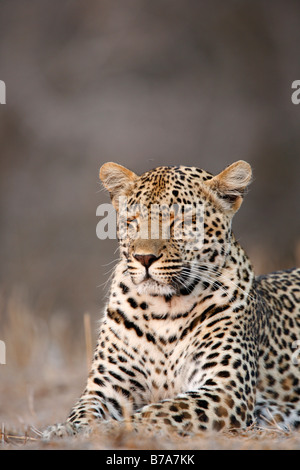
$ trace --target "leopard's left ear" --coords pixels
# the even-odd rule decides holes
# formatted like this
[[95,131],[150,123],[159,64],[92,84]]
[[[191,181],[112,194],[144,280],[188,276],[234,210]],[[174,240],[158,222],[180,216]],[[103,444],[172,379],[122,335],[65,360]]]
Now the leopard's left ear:
[[250,164],[242,160],[240,160],[230,165],[219,174],[214,177],[207,182],[213,191],[214,190],[221,201],[225,211],[234,213],[238,210],[242,203],[244,194],[247,187],[250,183],[252,178],[252,170]]
[[109,191],[114,207],[118,210],[118,203],[119,197],[125,196],[125,197],[129,195],[132,189],[134,182],[138,177],[135,173],[120,165],[112,162],[108,162],[103,165],[100,169],[99,176],[102,181],[105,188]]

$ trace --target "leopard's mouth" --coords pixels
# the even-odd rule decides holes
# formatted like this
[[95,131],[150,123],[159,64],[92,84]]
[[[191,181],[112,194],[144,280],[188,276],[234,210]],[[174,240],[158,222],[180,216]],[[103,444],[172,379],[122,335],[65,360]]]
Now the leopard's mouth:
[[159,282],[148,275],[144,280],[139,283],[136,287],[139,294],[146,294],[154,296],[172,296],[177,293],[177,292],[174,286],[167,284]]
[[163,296],[186,295],[193,291],[194,287],[200,281],[198,276],[196,283],[194,278],[193,271],[190,266],[181,262],[177,261],[176,264],[172,262],[170,266],[158,266],[154,263],[149,267],[143,267],[129,263],[128,266],[128,271],[131,277],[133,284],[135,284],[138,294],[147,294],[155,296],[161,295]]

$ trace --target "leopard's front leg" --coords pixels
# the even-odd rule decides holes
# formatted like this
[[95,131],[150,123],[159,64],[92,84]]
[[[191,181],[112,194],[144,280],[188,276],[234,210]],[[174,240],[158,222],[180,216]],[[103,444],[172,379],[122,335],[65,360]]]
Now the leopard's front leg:
[[[47,428],[43,433],[43,439],[48,440],[54,437],[60,437],[74,435],[80,432],[89,432],[95,424],[110,420],[120,421],[130,416],[136,411],[149,402],[148,398],[147,374],[138,363],[138,355],[136,361],[132,359],[124,353],[120,353],[121,347],[126,345],[120,341],[120,348],[115,348],[115,339],[112,333],[109,322],[105,321],[102,325],[90,373],[88,379],[86,388],[81,397],[72,409],[66,422],[56,424]],[[106,340],[110,334],[111,341]],[[103,345],[106,339],[105,349]],[[128,332],[132,334],[134,340],[134,333]]]

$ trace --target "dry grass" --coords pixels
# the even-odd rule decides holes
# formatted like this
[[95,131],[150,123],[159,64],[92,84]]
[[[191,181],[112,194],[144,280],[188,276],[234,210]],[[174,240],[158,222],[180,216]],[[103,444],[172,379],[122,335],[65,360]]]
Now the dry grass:
[[42,319],[42,316],[29,307],[23,295],[18,291],[8,296],[0,295],[0,311],[1,339],[5,341],[7,349],[7,365],[0,365],[1,388],[0,413],[0,448],[5,449],[121,449],[137,450],[238,449],[300,449],[300,433],[296,432],[284,433],[271,423],[268,430],[259,430],[252,428],[242,432],[212,433],[201,433],[197,436],[189,437],[147,435],[142,431],[137,435],[127,428],[120,426],[114,433],[98,428],[89,437],[66,438],[45,443],[40,440],[40,430],[51,424],[64,420],[67,414],[84,387],[92,348],[91,330],[93,326],[87,313],[82,319],[82,337],[75,340],[70,332],[72,319],[60,312],[54,312],[49,320]]
[[274,429],[264,430],[257,430],[251,429],[238,432],[210,433],[200,433],[196,436],[190,437],[146,435],[142,431],[137,434],[126,429],[120,426],[120,429],[112,434],[99,429],[88,436],[81,436],[59,439],[48,442],[43,442],[39,436],[39,431],[34,428],[28,429],[21,433],[16,433],[6,430],[3,426],[0,436],[1,447],[6,450],[20,448],[34,450],[61,450],[65,449],[72,450],[138,450],[167,450],[171,451],[182,450],[300,450],[300,433],[293,432],[287,433]]

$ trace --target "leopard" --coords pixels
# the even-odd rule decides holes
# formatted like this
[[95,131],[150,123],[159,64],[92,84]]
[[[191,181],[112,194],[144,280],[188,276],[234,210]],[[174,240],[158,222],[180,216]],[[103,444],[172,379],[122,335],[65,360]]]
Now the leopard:
[[300,428],[300,361],[298,357],[300,341],[300,268],[294,268],[256,277],[251,261],[232,232],[232,219],[242,204],[252,179],[252,165],[240,159],[216,175],[196,167],[178,166],[161,166],[139,175],[117,163],[107,162],[100,168],[100,179],[110,195],[117,219],[117,236],[119,244],[119,260],[115,268],[86,387],[65,421],[46,428],[43,433],[44,440],[91,431],[95,425],[130,423],[131,428],[185,436],[205,432],[243,430],[253,426],[266,427],[273,424],[285,431]]

